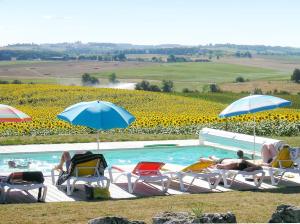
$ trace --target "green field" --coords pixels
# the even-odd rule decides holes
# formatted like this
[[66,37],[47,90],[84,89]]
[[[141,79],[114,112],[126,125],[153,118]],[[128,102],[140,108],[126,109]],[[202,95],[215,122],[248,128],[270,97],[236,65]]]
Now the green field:
[[227,82],[233,82],[237,76],[242,76],[247,79],[253,80],[268,79],[282,79],[287,78],[286,74],[274,70],[262,68],[238,65],[210,62],[212,63],[174,63],[154,64],[150,66],[139,68],[130,68],[113,70],[96,73],[98,77],[104,78],[108,76],[112,72],[116,72],[118,78],[125,79],[136,79],[159,80],[169,80],[185,82],[194,82],[209,83],[214,82],[218,83]]

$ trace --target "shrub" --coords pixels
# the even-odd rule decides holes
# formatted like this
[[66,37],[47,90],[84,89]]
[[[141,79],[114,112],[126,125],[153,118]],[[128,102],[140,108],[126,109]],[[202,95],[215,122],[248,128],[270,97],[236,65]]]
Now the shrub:
[[0,80],[0,84],[9,84],[9,82],[4,80]]
[[117,79],[116,73],[111,73],[109,76],[109,82],[112,83],[117,83],[118,82]]
[[96,85],[100,83],[98,79],[95,77],[94,77],[87,73],[85,73],[82,75],[82,79],[81,80],[83,85],[86,86]]
[[161,90],[159,86],[152,84],[149,86],[149,91],[157,92],[161,92]]
[[174,87],[173,82],[174,81],[168,80],[163,80],[162,83],[162,91],[165,92],[172,92],[173,90],[173,85]]
[[12,84],[22,84],[22,81],[18,80],[14,80],[13,79]]
[[148,81],[144,80],[142,80],[142,81],[136,84],[135,88],[136,90],[140,90],[149,91],[150,87],[150,83]]
[[255,88],[253,93],[256,94],[263,94],[263,91],[259,88]]
[[235,81],[238,83],[239,82],[245,82],[245,80],[242,76],[238,76],[240,77],[237,77]]
[[221,92],[221,91],[218,85],[214,83],[213,83],[203,86],[203,92],[211,92],[213,93],[217,92]]
[[291,77],[291,80],[297,83],[299,83],[300,81],[300,69],[298,69],[296,68],[293,73]]

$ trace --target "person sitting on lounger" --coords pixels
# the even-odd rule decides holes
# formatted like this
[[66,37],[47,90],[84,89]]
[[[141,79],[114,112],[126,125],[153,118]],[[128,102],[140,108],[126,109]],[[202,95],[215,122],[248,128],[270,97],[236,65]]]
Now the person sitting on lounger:
[[[70,166],[72,157],[71,156],[69,152],[68,151],[64,151],[61,156],[61,158],[59,164],[54,168],[55,170],[64,171],[63,167],[65,163],[66,171],[69,171]],[[87,153],[88,154],[92,154],[91,152],[87,151],[78,151],[74,154],[76,155],[77,154],[83,154]]]
[[274,160],[277,154],[278,153],[273,144],[263,144],[261,151],[261,153],[262,159],[264,163],[269,164]]

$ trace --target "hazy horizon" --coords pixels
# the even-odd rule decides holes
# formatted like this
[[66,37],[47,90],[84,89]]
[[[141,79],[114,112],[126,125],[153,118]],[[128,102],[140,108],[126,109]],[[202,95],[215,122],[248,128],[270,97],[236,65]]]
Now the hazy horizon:
[[255,0],[249,1],[229,0],[225,1],[215,0],[208,1],[196,0],[167,0],[161,1],[139,0],[113,0],[109,1],[93,0],[88,1],[54,0],[35,1],[31,0],[24,1],[20,0],[0,0],[0,46],[19,43],[59,43],[80,41],[84,43],[90,42],[107,43],[126,43],[138,45],[153,45],[176,44],[191,46],[228,43],[242,45],[256,45],[300,47],[300,31],[297,26],[300,19],[300,1],[294,0]]

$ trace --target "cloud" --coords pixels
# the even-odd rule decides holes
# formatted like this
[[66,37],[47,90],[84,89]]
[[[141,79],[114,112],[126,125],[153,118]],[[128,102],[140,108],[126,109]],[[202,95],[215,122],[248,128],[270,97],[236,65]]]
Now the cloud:
[[50,20],[69,20],[73,18],[70,16],[65,16],[51,15],[45,15],[44,14],[43,19]]

